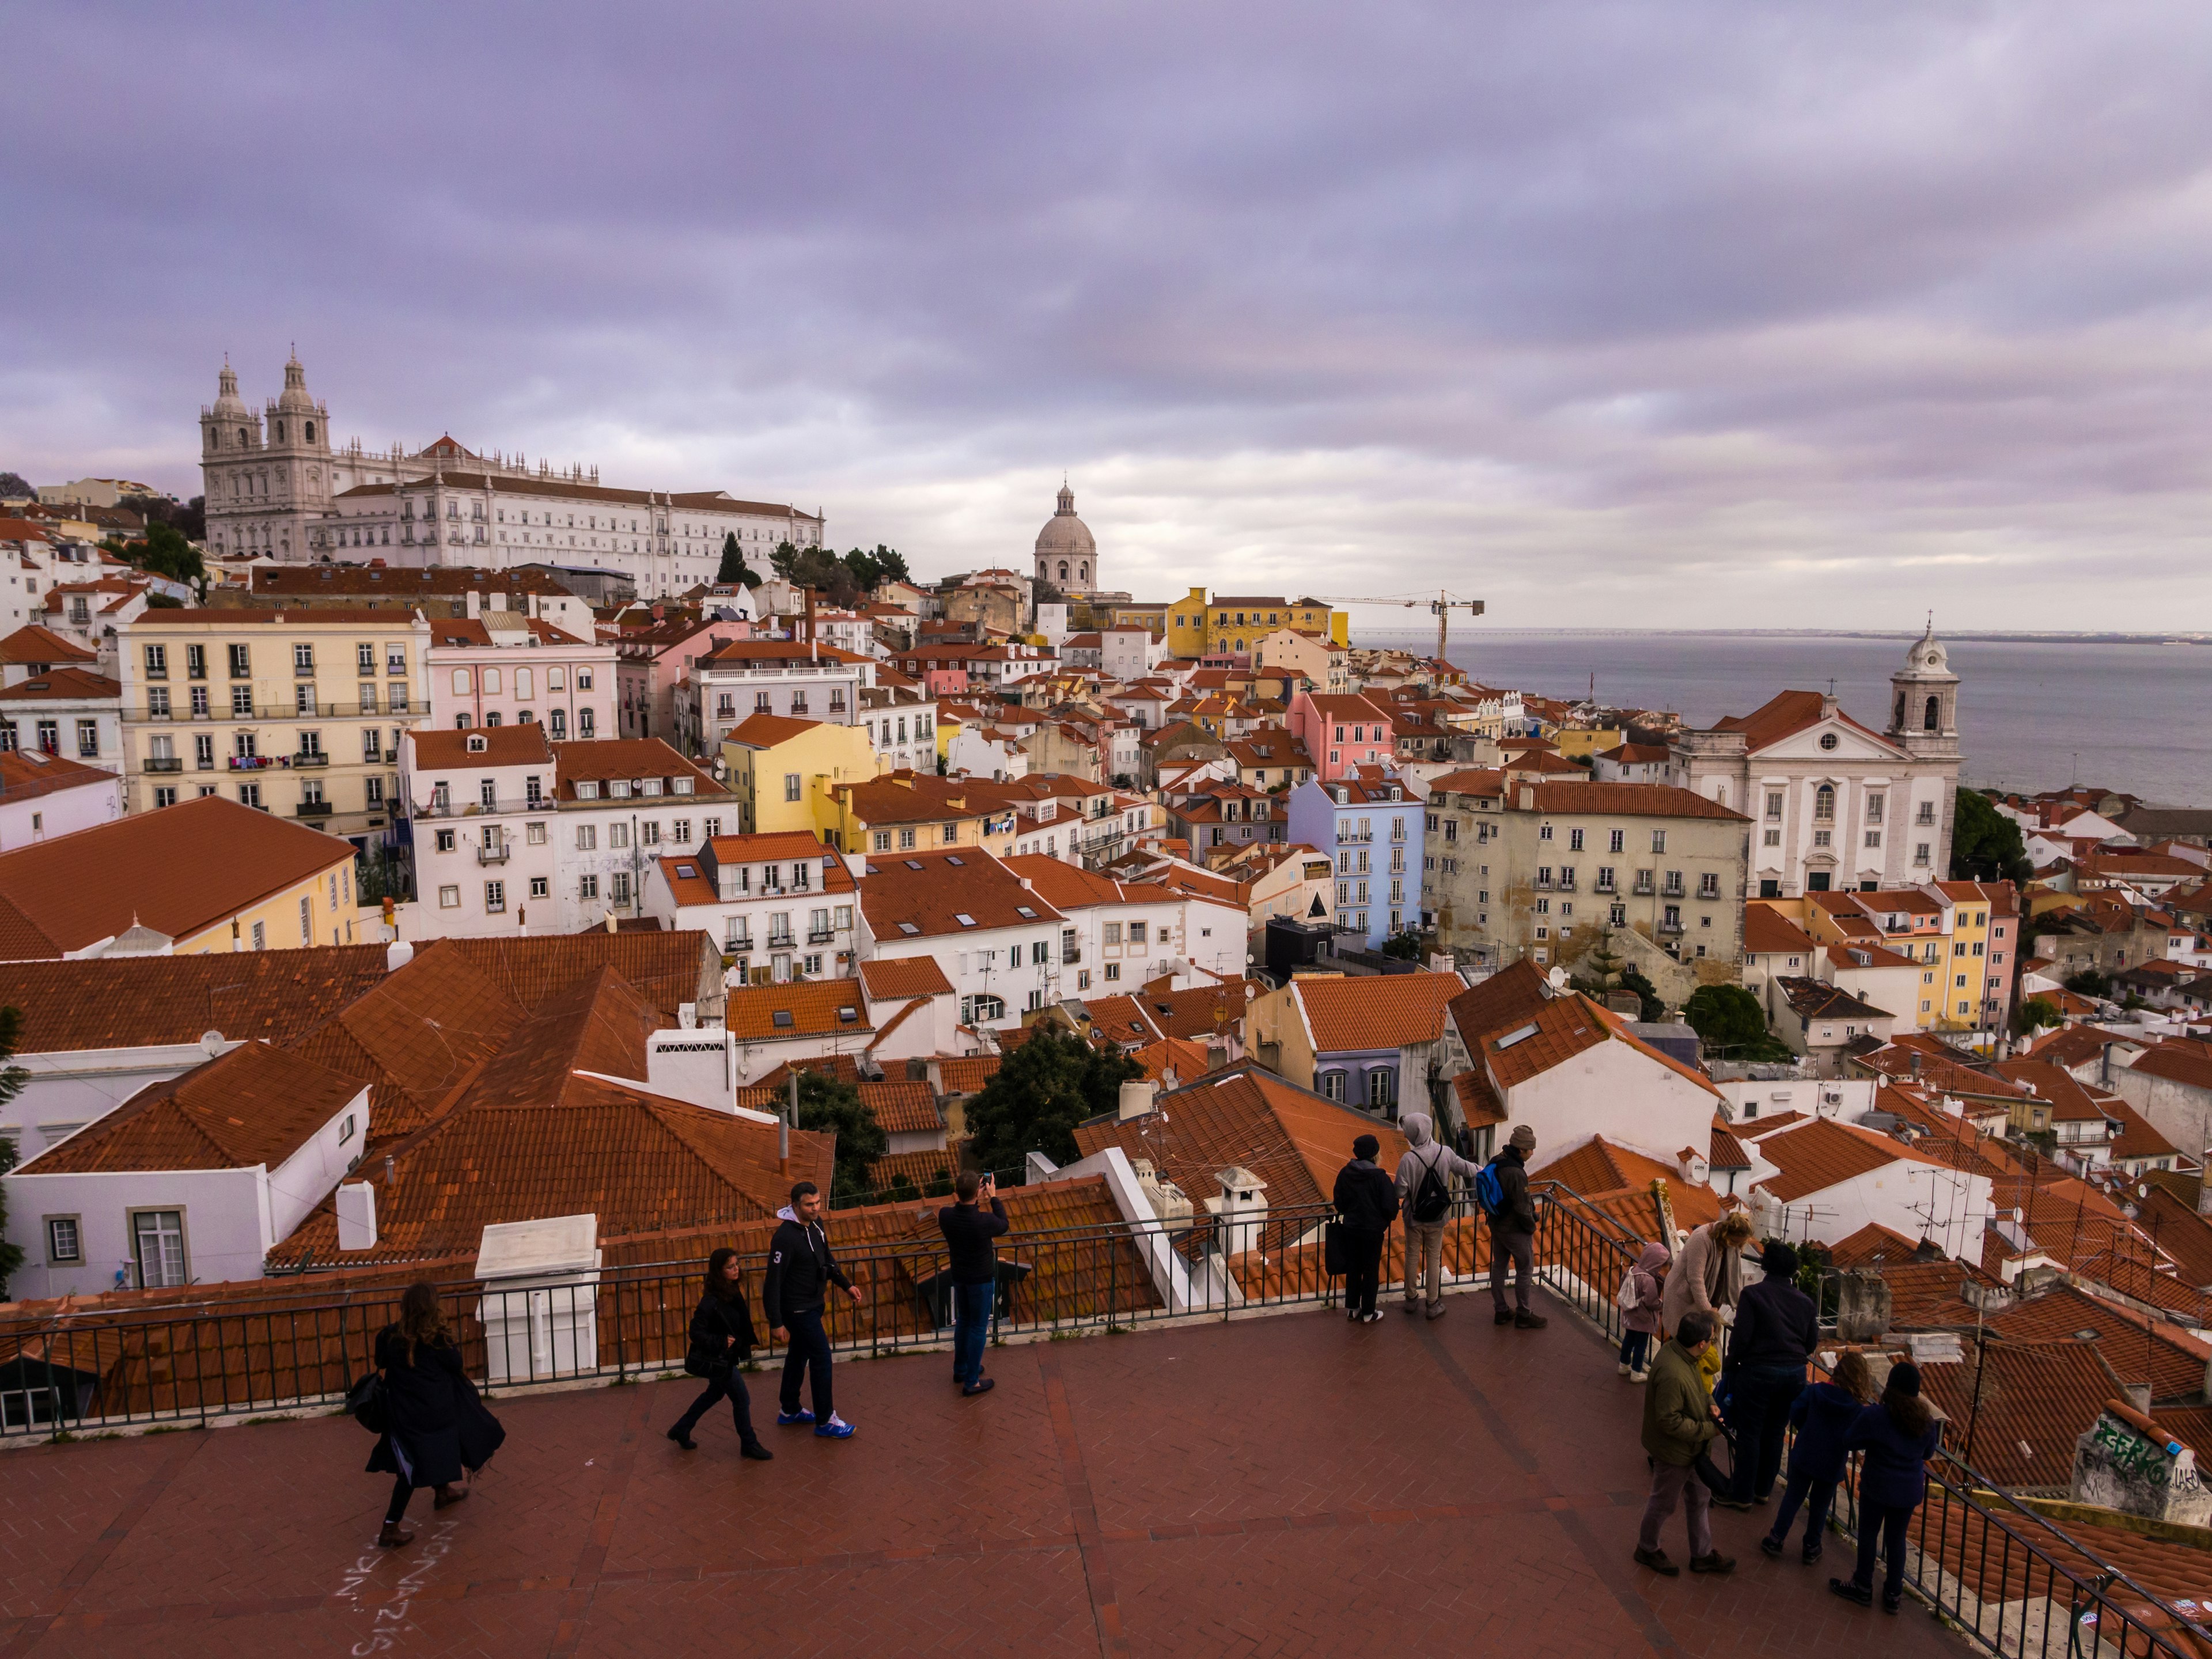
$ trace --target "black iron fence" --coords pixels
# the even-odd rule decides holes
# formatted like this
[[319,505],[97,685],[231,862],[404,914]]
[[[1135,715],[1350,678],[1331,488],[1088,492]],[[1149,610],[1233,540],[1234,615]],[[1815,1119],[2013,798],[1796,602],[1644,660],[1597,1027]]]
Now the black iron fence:
[[[222,1298],[0,1317],[0,1437],[46,1437],[331,1407],[372,1364],[377,1333],[396,1321],[409,1270],[395,1263],[378,1283],[338,1288],[308,1277],[270,1280],[245,1297],[228,1285]],[[1002,1339],[1095,1332],[1165,1319],[1235,1318],[1292,1306],[1336,1303],[1341,1283],[1327,1270],[1325,1207],[1255,1210],[1151,1226],[1035,1228],[1002,1239],[994,1328]],[[2152,1595],[1948,1455],[1931,1468],[1928,1499],[1912,1517],[1905,1582],[1973,1642],[2005,1659],[2097,1659],[2102,1647],[2130,1659],[2205,1659],[2175,1613]],[[468,1372],[490,1390],[544,1383],[617,1382],[680,1371],[704,1262],[662,1261],[608,1266],[586,1274],[517,1282],[447,1281],[437,1287]],[[931,1206],[890,1218],[881,1210],[848,1222],[908,1229],[905,1236],[841,1240],[838,1260],[860,1295],[831,1294],[824,1319],[834,1349],[848,1353],[890,1352],[949,1343],[952,1313],[946,1258]],[[1613,1339],[1622,1330],[1616,1291],[1644,1241],[1568,1189],[1536,1184],[1535,1273],[1547,1289]],[[1446,1220],[1445,1268],[1452,1280],[1469,1287],[1488,1272],[1487,1231],[1463,1194]],[[763,1255],[739,1262],[764,1362],[776,1352],[762,1303]],[[1856,1534],[1856,1481],[1848,1478],[1837,1504],[1839,1525]],[[1403,1272],[1402,1230],[1394,1230],[1382,1267],[1385,1282]]]

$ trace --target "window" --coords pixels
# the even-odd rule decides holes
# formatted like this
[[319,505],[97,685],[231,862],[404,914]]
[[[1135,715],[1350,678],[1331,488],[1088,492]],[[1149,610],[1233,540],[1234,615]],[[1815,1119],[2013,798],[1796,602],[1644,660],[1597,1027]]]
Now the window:
[[1122,924],[1116,922],[1104,923],[1103,941],[1105,945],[1117,946],[1122,943]]
[[630,877],[628,872],[616,872],[609,877],[609,897],[611,903],[619,906],[627,906],[630,901]]
[[254,714],[253,695],[250,685],[240,685],[232,687],[232,718],[250,719]]
[[629,844],[629,825],[617,821],[609,826],[610,831],[608,841],[609,848],[615,849],[626,848]]
[[162,678],[167,677],[166,646],[158,644],[148,644],[144,648],[146,674],[149,678]]
[[578,850],[588,851],[596,849],[597,844],[596,825],[582,824],[577,827],[575,843]]
[[783,787],[784,799],[787,803],[797,803],[802,799],[802,775],[798,773],[788,773],[784,775]]
[[504,881],[492,880],[484,883],[484,904],[487,914],[503,914],[505,904]]
[[1370,1109],[1379,1110],[1386,1109],[1395,1102],[1396,1075],[1394,1070],[1384,1068],[1376,1068],[1367,1073],[1367,1104]]
[[243,644],[232,644],[228,648],[228,672],[231,678],[251,678],[249,647]]
[[141,1288],[179,1286],[188,1283],[182,1212],[175,1210],[149,1210],[131,1212],[134,1256]]
[[75,1216],[53,1216],[46,1218],[45,1227],[48,1262],[55,1264],[75,1263],[82,1261],[82,1241],[79,1218]]
[[1916,843],[1915,857],[1913,861],[1916,866],[1926,866],[1931,862],[1931,850],[1930,842]]
[[295,643],[293,653],[295,674],[313,675],[315,666],[313,644],[307,642]]
[[580,884],[580,897],[587,900],[596,900],[599,896],[599,878],[594,873],[582,876]]
[[1864,847],[1869,849],[1879,849],[1881,845],[1882,832],[1879,830],[1870,828],[1864,832],[1863,842]]
[[1334,1070],[1320,1074],[1321,1091],[1325,1098],[1340,1103],[1345,1098],[1346,1073],[1340,1070]]
[[459,904],[459,890],[458,885],[441,885],[438,890],[438,902],[441,908],[458,908]]
[[1783,816],[1784,801],[1784,793],[1779,791],[1770,791],[1765,793],[1765,818],[1778,821]]
[[898,831],[898,846],[900,850],[914,850],[916,844],[916,831],[909,827]]
[[1663,854],[1666,850],[1666,831],[1662,830],[1656,830],[1651,832],[1650,852],[1656,854]]
[[266,948],[265,923],[257,921],[252,924],[251,932],[252,939],[252,948],[258,952]]
[[206,658],[206,648],[204,645],[193,644],[186,646],[187,671],[189,678],[195,679],[204,679],[207,674]]
[[1936,822],[1936,803],[1932,801],[1921,801],[1917,806],[1915,821],[1917,825],[1932,826]]
[[1764,830],[1762,839],[1762,845],[1766,848],[1778,848],[1781,843],[1781,830],[1771,828]]

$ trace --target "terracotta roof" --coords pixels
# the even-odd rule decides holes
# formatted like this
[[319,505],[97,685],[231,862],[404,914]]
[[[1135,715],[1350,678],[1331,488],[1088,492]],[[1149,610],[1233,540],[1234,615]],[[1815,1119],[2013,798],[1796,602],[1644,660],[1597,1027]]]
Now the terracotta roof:
[[295,884],[351,860],[350,843],[216,795],[121,818],[0,854],[0,959],[51,958],[77,951],[141,925],[182,941]]
[[944,1093],[949,1097],[971,1096],[980,1091],[984,1085],[1000,1069],[1001,1060],[998,1054],[965,1056],[939,1056],[932,1062],[936,1066]]
[[783,717],[757,711],[729,732],[726,739],[750,748],[769,749],[817,729],[823,722],[808,720]]
[[1888,1011],[1879,1009],[1831,983],[1803,975],[1778,975],[1776,982],[1802,1020],[1833,1019],[1863,1021],[1891,1018]]
[[1760,1158],[1778,1166],[1779,1173],[1755,1184],[1779,1201],[1789,1203],[1897,1162],[1933,1162],[1887,1136],[1820,1117],[1778,1134],[1762,1136],[1757,1143]]
[[97,663],[98,653],[78,646],[43,626],[33,623],[21,628],[0,639],[0,664],[66,665]]
[[949,1146],[940,1149],[888,1155],[870,1164],[868,1178],[874,1191],[881,1195],[893,1187],[900,1176],[925,1194],[932,1186],[942,1183],[948,1194],[961,1166],[961,1153],[957,1146]]
[[1556,1182],[1576,1194],[1633,1236],[1646,1240],[1661,1240],[1665,1237],[1650,1182],[1664,1178],[1675,1225],[1689,1229],[1716,1220],[1723,1210],[1722,1198],[1709,1187],[1693,1187],[1684,1182],[1676,1168],[1599,1138],[1595,1138],[1534,1173],[1535,1181]]
[[[2077,1342],[2094,1348],[2122,1382],[2150,1382],[2154,1401],[2201,1399],[2212,1349],[2172,1324],[2150,1318],[2062,1283],[1987,1317],[1988,1330],[2013,1342]],[[1959,1324],[1971,1323],[1974,1310],[1962,1307]]]
[[117,782],[118,774],[58,755],[48,755],[34,750],[15,750],[0,753],[0,801],[19,801],[40,798],[75,788]]
[[953,994],[955,988],[933,956],[895,958],[878,958],[859,963],[857,973],[866,997],[872,1000],[918,998]]
[[1127,1050],[1127,1056],[1140,1066],[1146,1079],[1165,1085],[1172,1073],[1174,1087],[1206,1075],[1212,1067],[1209,1052],[1201,1044],[1184,1039],[1162,1038]]
[[860,903],[872,934],[886,945],[903,939],[960,937],[993,928],[1030,927],[1064,920],[1040,893],[1030,890],[1007,866],[980,847],[872,855],[860,887]]
[[[691,798],[668,795],[659,798],[672,805],[682,805],[686,799],[729,799],[731,793],[704,770],[686,760],[665,741],[658,738],[577,740],[552,745],[559,781],[556,794],[563,801],[575,800],[574,786],[580,781],[661,780],[665,788],[670,780],[689,778],[693,785]],[[602,792],[599,799],[611,799]]]
[[116,680],[73,666],[58,666],[0,690],[0,702],[22,702],[113,700],[120,697],[121,687]]
[[1093,1033],[1124,1046],[1160,1041],[1167,1035],[1160,1024],[1134,994],[1085,997],[1080,1006],[1089,1018]]
[[1159,981],[1146,984],[1138,997],[1148,1018],[1167,1036],[1201,1040],[1222,1030],[1241,1038],[1249,992],[1263,989],[1255,981],[1231,981],[1224,984],[1169,990]]
[[1467,988],[1456,974],[1421,972],[1413,974],[1335,977],[1298,977],[1292,981],[1291,992],[1300,1001],[1317,1054],[1396,1048],[1436,1041],[1442,1034],[1447,1005]]
[[1499,1125],[1506,1121],[1504,1109],[1483,1070],[1472,1066],[1452,1079],[1452,1087],[1463,1120],[1472,1128]]
[[1463,1042],[1474,1049],[1486,1036],[1533,1019],[1550,1000],[1545,975],[1524,957],[1452,997],[1448,1009]]
[[[1533,785],[1536,811],[1555,815],[1589,815],[1697,818],[1746,823],[1751,821],[1742,814],[1682,787],[1657,783],[1540,781]],[[1528,763],[1516,761],[1510,769],[1525,769]],[[1581,771],[1571,762],[1560,763],[1571,771]],[[1550,757],[1543,757],[1548,770]]]
[[699,667],[735,663],[803,660],[827,665],[868,663],[869,658],[820,642],[750,638],[724,642],[699,660]]
[[741,1042],[763,1042],[842,1033],[862,1033],[873,1031],[856,981],[826,980],[732,988],[726,997],[725,1020],[728,1030]]
[[479,767],[537,764],[552,767],[554,757],[542,725],[533,723],[461,730],[419,726],[410,731],[417,769],[474,766]]
[[879,1126],[888,1133],[939,1132],[945,1126],[927,1081],[902,1080],[861,1081],[857,1089],[862,1103],[872,1111]]
[[2197,1089],[2212,1091],[2212,1048],[2193,1040],[2168,1038],[2136,1055],[2130,1069]]
[[[1824,717],[1824,700],[1819,692],[1790,690],[1783,691],[1748,715],[1729,717],[1716,722],[1711,730],[1741,732],[1745,735],[1747,753],[1754,754],[1820,722]],[[1887,739],[1837,708],[1834,718],[1864,736],[1891,748]]]
[[2032,1091],[2039,1099],[2051,1106],[2053,1121],[2104,1121],[2114,1115],[2105,1108],[2119,1097],[2106,1091],[2086,1086],[2064,1068],[2045,1059],[2023,1058],[1996,1062],[1993,1072]]
[[[428,617],[431,646],[446,647],[510,648],[501,645],[487,620],[460,617]],[[486,612],[487,616],[510,616],[520,626],[501,632],[528,633],[531,645],[581,645],[589,643],[543,619],[522,617],[519,612]]]
[[1752,1159],[1741,1143],[1723,1120],[1717,1117],[1711,1130],[1708,1158],[1710,1167],[1715,1170],[1747,1169],[1752,1167]]
[[1755,902],[1745,905],[1742,949],[1746,954],[1798,956],[1809,964],[1821,947],[1808,933],[1767,904]]
[[1945,1438],[1956,1453],[1972,1433],[1973,1468],[2006,1488],[2048,1491],[2069,1487],[2076,1439],[2096,1421],[2105,1401],[2123,1392],[2094,1345],[2062,1340],[2020,1343],[2002,1341],[1967,1344],[1960,1361],[1923,1364],[1923,1392],[1949,1418]]
[[23,1019],[16,1048],[22,1054],[198,1042],[210,1030],[233,1040],[289,1041],[385,979],[385,946],[362,945],[274,951],[127,957],[0,963],[0,1005],[19,1008]]
[[722,971],[718,947],[708,934],[695,930],[641,930],[611,934],[596,927],[574,935],[436,939],[417,948],[416,963],[433,952],[454,952],[526,1010],[535,1012],[549,999],[604,965],[611,969],[657,1009],[662,1026],[677,1025],[683,1004],[695,1003],[720,987]]
[[1900,1081],[1911,1082],[1954,1096],[2022,1103],[2029,1098],[2027,1091],[2008,1080],[1979,1071],[1962,1062],[1936,1053],[1905,1034],[1893,1038],[1888,1047],[1852,1058],[1850,1063]]
[[149,1085],[120,1105],[23,1166],[28,1175],[274,1167],[301,1149],[351,1100],[365,1092],[368,1082],[328,1070],[297,1055],[258,1042],[248,1042],[173,1079]]

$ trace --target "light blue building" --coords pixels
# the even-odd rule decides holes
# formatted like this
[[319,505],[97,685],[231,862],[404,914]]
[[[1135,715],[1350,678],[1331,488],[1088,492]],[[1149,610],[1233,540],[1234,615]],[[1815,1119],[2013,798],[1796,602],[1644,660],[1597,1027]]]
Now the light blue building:
[[1394,771],[1379,767],[1361,767],[1358,776],[1325,782],[1317,778],[1301,786],[1289,796],[1289,838],[1332,857],[1335,864],[1334,923],[1369,948],[1378,948],[1389,936],[1420,924],[1425,807]]

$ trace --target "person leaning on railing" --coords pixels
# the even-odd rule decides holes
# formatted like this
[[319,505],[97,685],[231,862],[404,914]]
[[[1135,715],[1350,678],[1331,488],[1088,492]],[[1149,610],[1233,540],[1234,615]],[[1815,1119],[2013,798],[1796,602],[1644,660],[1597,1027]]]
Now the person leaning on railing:
[[1768,1240],[1761,1255],[1762,1279],[1743,1291],[1724,1364],[1729,1419],[1737,1445],[1730,1490],[1715,1501],[1739,1511],[1768,1500],[1780,1468],[1789,1412],[1805,1385],[1807,1368],[1820,1338],[1817,1305],[1794,1283],[1798,1264],[1796,1250],[1779,1240]]
[[1801,1504],[1806,1508],[1807,1523],[1801,1559],[1808,1566],[1820,1559],[1827,1517],[1847,1462],[1847,1439],[1861,1410],[1874,1394],[1872,1372],[1863,1355],[1853,1349],[1840,1356],[1831,1381],[1812,1382],[1799,1394],[1789,1413],[1789,1423],[1793,1431],[1785,1486],[1772,1526],[1760,1542],[1761,1552],[1777,1559],[1784,1554],[1790,1528]]
[[1881,1601],[1885,1613],[1898,1613],[1902,1602],[1906,1535],[1911,1514],[1926,1496],[1926,1463],[1941,1444],[1941,1425],[1921,1395],[1921,1375],[1916,1364],[1903,1359],[1892,1366],[1881,1399],[1859,1413],[1847,1437],[1849,1449],[1863,1450],[1858,1489],[1857,1559],[1851,1579],[1831,1579],[1831,1589],[1839,1595],[1863,1606],[1871,1604],[1874,1559],[1878,1536],[1887,1564]]
[[1332,1199],[1342,1220],[1347,1260],[1345,1293],[1348,1318],[1355,1323],[1374,1323],[1382,1316],[1375,1308],[1379,1284],[1380,1261],[1388,1232],[1397,1212],[1397,1192],[1392,1178],[1374,1163],[1381,1146],[1376,1136],[1362,1133],[1353,1142],[1353,1158],[1338,1172]]

